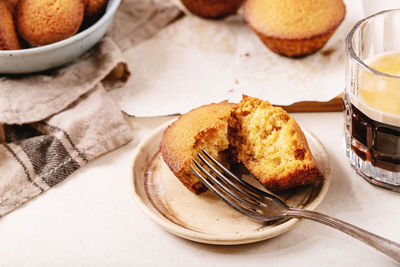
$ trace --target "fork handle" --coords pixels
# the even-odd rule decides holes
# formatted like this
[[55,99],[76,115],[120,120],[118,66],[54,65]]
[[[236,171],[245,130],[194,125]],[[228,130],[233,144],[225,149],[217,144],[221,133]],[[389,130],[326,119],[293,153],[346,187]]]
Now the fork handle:
[[400,262],[400,244],[397,243],[367,231],[353,225],[327,215],[323,214],[313,211],[290,208],[287,215],[293,217],[307,219],[315,221],[324,224],[341,231],[371,246],[394,259],[398,262]]

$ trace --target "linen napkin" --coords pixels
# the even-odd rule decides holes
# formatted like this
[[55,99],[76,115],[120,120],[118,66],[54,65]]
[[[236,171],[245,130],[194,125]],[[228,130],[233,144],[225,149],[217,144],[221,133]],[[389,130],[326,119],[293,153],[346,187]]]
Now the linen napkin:
[[32,198],[54,186],[63,180],[76,170],[98,156],[118,147],[131,140],[132,136],[131,130],[124,120],[118,107],[107,95],[102,85],[98,84],[95,88],[80,98],[67,109],[45,120],[30,124],[14,125],[3,125],[0,134],[3,142],[0,146],[0,171],[1,175],[0,182],[0,216],[5,214]]
[[95,158],[132,140],[132,133],[118,106],[108,95],[106,91],[119,87],[128,80],[130,73],[121,51],[145,40],[150,37],[181,14],[180,10],[166,1],[146,0],[127,0],[122,3],[107,37],[102,40],[97,46],[79,59],[64,67],[46,72],[27,76],[0,76],[0,217],[62,181],[76,170]]
[[129,72],[119,49],[110,38],[105,38],[100,44],[86,54],[79,60],[63,68],[58,69],[39,74],[26,76],[9,76],[0,78],[0,122],[10,124],[19,124],[39,121],[65,109],[82,95],[95,87],[95,85],[107,77],[118,65],[122,66],[123,70],[119,77],[113,77],[107,82],[108,88],[119,82],[126,81],[129,76]]

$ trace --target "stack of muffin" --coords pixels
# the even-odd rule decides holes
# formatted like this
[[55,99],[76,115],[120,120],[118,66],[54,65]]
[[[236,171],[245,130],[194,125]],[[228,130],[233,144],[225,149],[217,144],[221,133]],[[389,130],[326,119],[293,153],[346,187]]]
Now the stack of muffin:
[[108,0],[11,0],[0,0],[0,50],[15,50],[23,48],[42,46],[60,41],[75,35],[80,29],[88,27],[98,20],[104,13]]
[[222,18],[236,13],[243,1],[244,3],[244,16],[247,23],[265,45],[274,52],[289,57],[301,57],[309,55],[323,47],[344,19],[346,10],[343,0],[233,0],[181,0],[184,6],[191,12],[196,15],[204,18],[215,19]]

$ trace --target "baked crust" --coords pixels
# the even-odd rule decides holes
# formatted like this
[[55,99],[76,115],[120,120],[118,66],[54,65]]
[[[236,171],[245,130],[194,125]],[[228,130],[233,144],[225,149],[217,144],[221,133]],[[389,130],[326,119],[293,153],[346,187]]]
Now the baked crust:
[[[279,16],[262,18],[265,21],[261,21],[260,16],[256,16],[253,12],[258,12],[254,7],[250,6],[254,2],[260,0],[248,0],[244,6],[244,16],[247,23],[265,45],[274,52],[289,57],[301,57],[309,55],[317,51],[323,47],[343,21],[346,13],[346,8],[342,0],[329,0],[329,9],[318,10],[317,8],[310,10],[300,10],[301,6],[291,8],[290,3],[297,0],[279,2],[289,5],[285,8],[285,4],[280,4],[276,11]],[[296,23],[287,18],[291,18],[295,12],[302,14],[297,19]],[[307,1],[313,4],[327,2],[327,0],[319,0],[317,1]],[[267,2],[274,2],[270,0],[264,0]]]
[[231,15],[236,14],[237,10],[242,5],[243,0],[181,0],[184,6],[192,13],[203,18],[216,19],[222,18]]
[[210,104],[194,109],[183,115],[167,128],[163,134],[160,146],[163,159],[170,169],[189,190],[197,194],[206,191],[206,188],[192,172],[189,166],[196,155],[202,148],[207,150],[211,155],[219,160],[224,160],[221,153],[229,147],[227,135],[228,119],[232,110],[235,105],[225,101],[215,104]]
[[322,34],[308,38],[296,39],[291,39],[275,37],[266,35],[258,31],[250,25],[252,29],[257,35],[262,42],[271,50],[276,53],[281,55],[294,58],[298,58],[313,54],[322,48],[327,42],[331,37],[336,30],[338,26]]
[[84,15],[85,8],[83,0],[21,0],[17,6],[17,28],[21,37],[33,46],[40,46],[50,44],[70,37],[77,33],[82,23]]
[[303,132],[295,120],[285,111],[278,107],[274,107],[266,101],[245,96],[238,106],[234,108],[228,121],[228,134],[229,142],[232,147],[238,161],[243,163],[250,172],[267,188],[272,191],[278,191],[308,184],[323,178],[317,166],[309,148]]
[[16,31],[13,16],[13,9],[10,4],[4,1],[0,1],[0,50],[16,50],[21,48],[21,47]]

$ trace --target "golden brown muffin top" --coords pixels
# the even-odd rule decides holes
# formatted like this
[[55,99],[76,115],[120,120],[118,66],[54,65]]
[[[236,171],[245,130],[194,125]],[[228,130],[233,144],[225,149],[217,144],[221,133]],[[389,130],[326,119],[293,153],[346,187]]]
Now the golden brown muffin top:
[[20,44],[16,33],[13,16],[12,12],[12,8],[8,3],[4,1],[0,1],[0,50],[13,50],[20,49]]
[[227,120],[230,115],[232,109],[235,105],[226,101],[214,104],[215,103],[199,107],[182,116],[166,129],[160,144],[161,151],[164,159],[173,171],[178,172],[187,165],[187,161],[192,158],[193,148],[199,135],[206,131],[210,131],[210,129],[218,129],[222,127],[227,128]]
[[325,33],[331,29],[336,28],[343,20],[346,12],[346,8],[342,0],[248,0],[245,4],[245,18],[248,23],[257,30],[267,35],[279,38],[300,39],[307,38]]
[[82,0],[22,0],[18,3],[17,10],[17,24],[18,30],[21,36],[32,45],[38,46],[53,43],[67,38],[73,35],[78,31],[83,19],[84,11],[84,4]]

